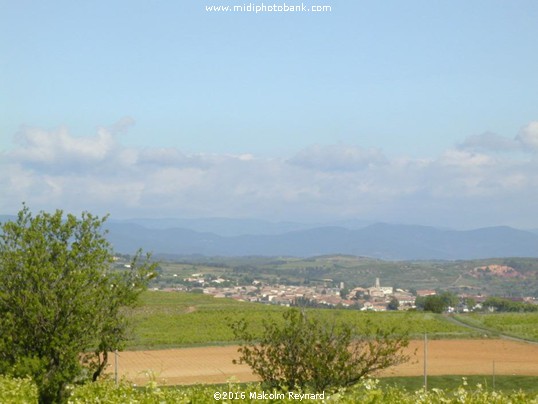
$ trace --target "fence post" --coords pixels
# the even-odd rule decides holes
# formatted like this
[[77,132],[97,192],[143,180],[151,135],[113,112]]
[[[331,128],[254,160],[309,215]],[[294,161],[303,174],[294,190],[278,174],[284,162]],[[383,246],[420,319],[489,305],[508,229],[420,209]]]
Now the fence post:
[[117,386],[118,382],[118,351],[117,349],[114,351],[115,359],[114,373],[115,383]]
[[493,390],[495,390],[495,360],[493,360],[492,369],[493,386]]
[[424,336],[424,388],[427,392],[428,387],[427,376],[427,362],[428,348],[428,344],[427,333],[425,333]]

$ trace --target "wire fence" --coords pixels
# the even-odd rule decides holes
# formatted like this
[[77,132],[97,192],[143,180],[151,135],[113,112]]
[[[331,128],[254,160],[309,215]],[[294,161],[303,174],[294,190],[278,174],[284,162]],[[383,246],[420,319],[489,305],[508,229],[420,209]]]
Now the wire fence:
[[[406,363],[384,371],[377,376],[423,376],[425,385],[429,376],[444,375],[482,375],[490,377],[493,385],[497,376],[504,375],[538,376],[538,345],[500,339],[454,340],[425,340],[413,340],[407,349],[411,359]],[[240,358],[236,346],[212,346],[206,347],[143,351],[124,351],[111,356],[111,362],[108,371],[109,375],[119,380],[124,379],[139,385],[154,381],[160,384],[173,385],[207,383],[225,383],[231,380],[245,382],[258,380],[247,365],[235,365],[232,360]]]

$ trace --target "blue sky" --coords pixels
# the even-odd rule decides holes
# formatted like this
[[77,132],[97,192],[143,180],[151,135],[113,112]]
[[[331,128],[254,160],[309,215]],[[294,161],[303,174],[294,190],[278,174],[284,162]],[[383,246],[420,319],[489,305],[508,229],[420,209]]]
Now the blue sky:
[[[346,218],[451,226],[462,228],[502,224],[536,228],[538,123],[538,4],[534,1],[387,1],[304,0],[305,6],[330,5],[330,13],[208,12],[205,6],[262,4],[234,0],[38,2],[0,1],[0,145],[2,152],[0,186],[7,190],[0,199],[0,211],[14,213],[24,199],[33,209],[87,210],[116,217],[206,217],[210,216],[255,217],[271,220],[327,221]],[[294,0],[286,5],[302,4]]]

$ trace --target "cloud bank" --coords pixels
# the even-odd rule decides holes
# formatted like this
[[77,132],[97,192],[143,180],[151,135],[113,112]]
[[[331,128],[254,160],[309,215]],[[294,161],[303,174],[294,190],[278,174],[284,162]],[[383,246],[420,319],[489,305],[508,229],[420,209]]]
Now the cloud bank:
[[0,200],[0,213],[15,213],[24,201],[34,210],[50,210],[58,208],[77,213],[86,210],[99,214],[109,213],[116,218],[139,217],[253,217],[273,220],[326,221],[350,218],[436,225],[464,228],[504,224],[522,227],[538,227],[538,217],[534,214],[538,195],[538,121],[527,124],[511,139],[491,133],[471,136],[438,156],[417,159],[404,156],[388,156],[380,149],[368,149],[355,145],[315,145],[299,151],[293,156],[266,158],[246,155],[187,154],[175,148],[134,148],[123,145],[120,137],[134,121],[128,117],[111,126],[98,129],[92,136],[77,136],[64,127],[54,130],[24,127],[16,134],[12,148],[1,153],[0,185],[4,191]]

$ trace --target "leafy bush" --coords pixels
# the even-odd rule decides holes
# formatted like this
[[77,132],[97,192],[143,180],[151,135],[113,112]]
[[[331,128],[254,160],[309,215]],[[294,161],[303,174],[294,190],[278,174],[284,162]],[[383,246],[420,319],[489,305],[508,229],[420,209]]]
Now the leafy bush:
[[0,403],[20,404],[27,403],[36,403],[38,400],[38,392],[37,387],[33,381],[29,378],[11,378],[0,375]]
[[[380,388],[377,380],[367,379],[350,388],[342,388],[332,393],[324,392],[322,400],[319,394],[316,399],[299,390],[293,392],[269,390],[264,390],[260,384],[254,384],[245,386],[231,383],[223,386],[195,386],[172,388],[163,388],[155,385],[145,388],[136,388],[125,384],[115,385],[109,382],[101,382],[79,387],[75,390],[69,401],[70,404],[83,404],[98,403],[117,404],[130,403],[149,404],[216,403],[220,401],[224,403],[244,403],[253,404],[262,402],[291,404],[299,402],[309,404],[329,403],[358,404],[376,403],[397,404],[461,403],[474,404],[485,404],[506,403],[517,404],[538,403],[538,396],[521,392],[501,393],[494,391],[487,391],[480,385],[468,386],[464,378],[461,386],[453,390],[448,391],[437,389],[426,391],[422,389],[412,392],[399,388]],[[289,394],[296,394],[292,398]],[[300,402],[297,397],[301,397]]]
[[237,338],[243,342],[238,350],[241,354],[240,361],[248,364],[256,375],[260,375],[265,387],[290,390],[307,389],[317,392],[330,388],[350,386],[372,373],[407,361],[408,357],[400,351],[409,344],[407,335],[394,335],[392,330],[384,331],[370,326],[359,333],[357,329],[348,324],[339,324],[323,322],[318,319],[307,318],[306,313],[292,308],[283,314],[283,324],[272,321],[265,321],[263,336],[258,340],[251,334],[245,320],[230,324]]
[[[270,390],[264,390],[260,384],[242,385],[231,383],[227,385],[209,386],[161,387],[152,382],[146,387],[139,388],[123,382],[117,385],[107,380],[75,387],[67,402],[71,404],[92,404],[96,403],[119,404],[129,403],[136,404],[173,404],[194,403],[199,404],[223,402],[243,403],[253,404],[262,401],[272,403],[282,403],[289,404],[299,402],[296,398],[290,398],[289,392],[278,392]],[[432,389],[428,391],[422,389],[412,392],[396,387],[380,388],[378,380],[366,379],[351,388],[343,388],[331,393],[325,392],[323,400],[310,398],[305,394],[300,403],[312,404],[327,403],[358,404],[374,403],[401,404],[458,403],[477,404],[508,403],[515,404],[538,403],[538,395],[519,392],[502,393],[495,391],[487,391],[480,385],[468,386],[464,378],[460,387],[453,390]],[[0,377],[0,402],[12,404],[29,404],[38,403],[37,388],[29,379],[13,379]],[[271,395],[279,398],[260,400],[263,395],[267,397]],[[293,394],[304,394],[299,389]]]

